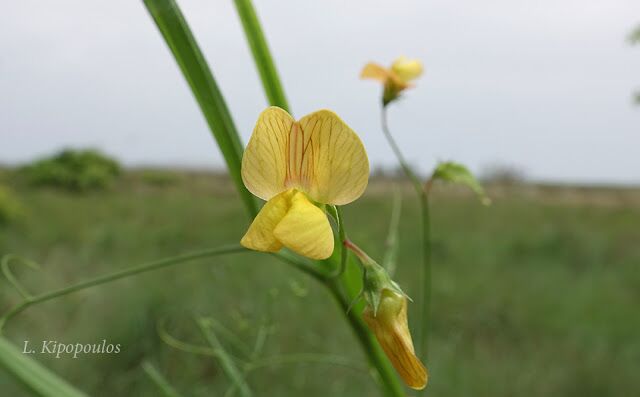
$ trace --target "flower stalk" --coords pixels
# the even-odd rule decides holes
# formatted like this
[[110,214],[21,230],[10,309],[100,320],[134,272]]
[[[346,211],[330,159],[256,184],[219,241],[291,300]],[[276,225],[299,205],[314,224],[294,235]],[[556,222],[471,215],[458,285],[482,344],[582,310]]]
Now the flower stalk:
[[388,125],[387,106],[383,106],[381,112],[381,124],[383,132],[397,159],[400,164],[405,176],[409,179],[413,186],[420,203],[420,213],[422,240],[422,266],[419,275],[419,285],[417,298],[417,302],[419,309],[419,316],[416,336],[416,342],[418,355],[423,361],[427,362],[429,333],[429,328],[431,321],[431,291],[432,287],[431,252],[431,236],[430,219],[429,196],[432,184],[431,178],[423,185],[419,178],[413,171],[405,159],[390,130]]

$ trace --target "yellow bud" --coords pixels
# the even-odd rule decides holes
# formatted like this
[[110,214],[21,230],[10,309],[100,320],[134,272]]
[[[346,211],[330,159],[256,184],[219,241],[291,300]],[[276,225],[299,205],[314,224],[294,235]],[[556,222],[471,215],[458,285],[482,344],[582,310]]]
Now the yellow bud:
[[376,337],[383,350],[402,379],[410,387],[417,390],[423,389],[426,385],[428,378],[427,370],[416,356],[410,332],[408,328],[407,313],[407,297],[385,288],[381,295],[380,303],[376,314],[369,304],[363,312],[363,318]]
[[391,69],[396,76],[403,82],[406,83],[419,77],[420,77],[423,72],[423,68],[422,64],[419,60],[411,59],[401,56],[392,63]]

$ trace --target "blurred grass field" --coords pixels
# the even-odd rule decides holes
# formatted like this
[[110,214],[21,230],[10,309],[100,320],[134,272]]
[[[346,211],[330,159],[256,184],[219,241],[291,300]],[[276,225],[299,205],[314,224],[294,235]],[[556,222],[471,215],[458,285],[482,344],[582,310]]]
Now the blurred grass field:
[[[503,185],[488,188],[495,204],[485,208],[469,193],[437,185],[433,202],[434,267],[433,316],[428,396],[629,396],[640,389],[640,190]],[[258,396],[374,396],[378,392],[366,370],[364,356],[330,296],[315,281],[264,254],[244,253],[183,264],[87,290],[31,308],[8,323],[5,334],[20,348],[25,341],[55,340],[66,343],[121,343],[120,355],[86,355],[78,358],[35,355],[39,360],[79,388],[95,396],[157,396],[159,392],[140,367],[145,360],[151,361],[175,388],[187,396],[223,396],[230,383],[211,357],[194,355],[167,345],[158,335],[159,321],[175,338],[204,346],[193,316],[213,317],[252,349],[258,334],[267,333],[264,357],[305,354],[296,363],[273,362],[251,372],[248,381]],[[238,242],[249,222],[226,177],[209,173],[129,172],[114,186],[103,192],[77,194],[10,184],[26,211],[20,221],[0,228],[0,254],[17,253],[41,263],[44,271],[37,272],[15,266],[18,275],[31,291],[45,291],[128,266],[189,251]],[[394,182],[375,179],[363,198],[344,208],[349,236],[377,258],[383,257]],[[397,279],[410,295],[415,292],[420,249],[417,205],[408,190],[403,199]],[[0,373],[0,396],[29,395],[5,373]],[[5,310],[20,299],[4,279],[0,283],[0,309]]]

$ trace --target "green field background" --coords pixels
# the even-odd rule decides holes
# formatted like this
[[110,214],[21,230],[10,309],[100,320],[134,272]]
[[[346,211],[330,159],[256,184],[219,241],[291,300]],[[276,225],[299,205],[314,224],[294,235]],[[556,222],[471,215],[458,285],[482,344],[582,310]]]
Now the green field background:
[[[640,389],[640,191],[635,189],[553,187],[515,184],[488,186],[494,205],[484,208],[470,193],[436,185],[432,202],[433,222],[433,316],[428,396],[634,396]],[[193,344],[205,345],[193,317],[212,317],[252,349],[258,334],[268,334],[263,356],[300,355],[296,362],[273,362],[251,372],[247,380],[258,396],[375,396],[379,393],[365,368],[365,359],[332,298],[310,278],[263,254],[245,253],[188,263],[96,287],[30,308],[7,324],[6,335],[19,347],[25,341],[55,340],[66,343],[99,343],[103,339],[123,345],[121,354],[53,357],[39,354],[35,358],[79,388],[94,396],[157,396],[159,392],[140,367],[145,360],[151,361],[173,386],[186,396],[224,396],[230,384],[213,358],[184,352],[166,344],[158,335],[159,322],[172,336]],[[0,228],[0,254],[17,253],[43,264],[42,272],[16,267],[16,272],[31,291],[46,291],[128,266],[184,252],[238,242],[249,221],[227,177],[209,173],[128,171],[116,185],[103,192],[72,194],[49,189],[33,189],[18,184],[11,186],[27,211],[19,222]],[[382,259],[396,181],[374,179],[363,198],[344,208],[348,236],[377,258]],[[417,203],[406,186],[404,195],[396,279],[410,295],[416,291],[420,247]],[[4,373],[0,373],[0,396],[29,395]],[[0,283],[0,309],[5,310],[20,298],[4,279]],[[410,305],[410,321],[417,316]]]

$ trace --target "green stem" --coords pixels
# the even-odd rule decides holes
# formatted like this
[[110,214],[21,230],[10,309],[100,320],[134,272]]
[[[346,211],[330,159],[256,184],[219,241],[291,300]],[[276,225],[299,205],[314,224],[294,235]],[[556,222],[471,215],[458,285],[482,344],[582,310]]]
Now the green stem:
[[246,37],[252,52],[268,101],[271,105],[278,106],[289,112],[289,106],[274,63],[270,53],[269,48],[251,0],[234,0],[235,5],[244,29]]
[[347,259],[348,251],[344,245],[346,241],[348,241],[344,224],[344,220],[340,206],[333,206],[335,213],[335,217],[338,227],[338,238],[340,245],[340,262],[339,266],[334,269],[336,270],[327,276],[329,278],[337,278],[341,276],[344,272],[346,268]]
[[421,194],[422,190],[422,184],[418,176],[414,173],[409,165],[392,135],[390,131],[388,126],[387,107],[383,105],[381,113],[381,123],[383,132],[396,157],[400,164],[403,171],[407,177],[412,183],[417,194]]
[[31,297],[16,305],[0,318],[0,335],[7,321],[28,308],[33,305],[88,288],[118,280],[126,277],[193,260],[205,258],[218,255],[241,252],[250,252],[238,245],[231,246],[203,250],[181,255],[143,264],[85,281],[63,288]]
[[[406,176],[412,183],[419,199],[421,215],[422,237],[422,256],[423,264],[419,276],[418,304],[419,308],[419,315],[416,341],[418,356],[425,362],[427,361],[428,349],[429,329],[431,321],[431,288],[432,284],[431,265],[431,237],[430,222],[429,199],[429,189],[424,187],[419,178],[412,170],[406,161],[399,147],[393,137],[388,126],[387,115],[387,107],[383,106],[381,113],[381,119],[382,129],[386,138],[398,160]],[[430,180],[426,186],[431,185]]]

